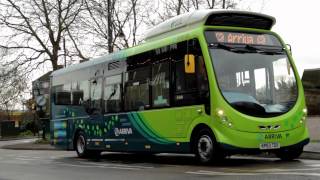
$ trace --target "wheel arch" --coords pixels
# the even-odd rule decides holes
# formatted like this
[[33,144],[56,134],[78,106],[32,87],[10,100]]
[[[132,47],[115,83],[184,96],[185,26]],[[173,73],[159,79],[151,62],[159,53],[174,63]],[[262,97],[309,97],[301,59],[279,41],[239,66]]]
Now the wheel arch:
[[216,137],[214,132],[210,126],[208,124],[204,123],[200,123],[195,126],[194,126],[190,135],[189,142],[190,140],[190,151],[193,152],[194,152],[194,148],[193,150],[194,145],[197,135],[200,131],[204,129],[208,129],[209,130],[211,134],[213,139],[216,141]]

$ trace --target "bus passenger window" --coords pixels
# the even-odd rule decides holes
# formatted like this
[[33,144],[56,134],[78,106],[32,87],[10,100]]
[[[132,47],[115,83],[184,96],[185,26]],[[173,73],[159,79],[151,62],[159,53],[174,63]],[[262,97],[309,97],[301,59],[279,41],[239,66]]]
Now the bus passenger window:
[[84,81],[77,82],[76,87],[72,86],[72,97],[73,105],[79,105],[84,107],[87,108],[89,107],[89,98],[90,100],[89,93],[89,82],[88,80],[84,80]]
[[110,113],[116,112],[120,112],[121,110],[121,105],[122,101],[121,97],[122,87],[122,80],[121,73],[120,75],[110,76],[112,77],[108,77],[105,79],[104,96],[104,100],[103,98],[104,104],[103,102],[105,112]]
[[66,84],[62,85],[56,86],[54,88],[54,100],[56,105],[70,105],[71,103],[71,84]]
[[90,107],[92,111],[92,113],[96,113],[101,112],[101,107],[102,89],[102,78],[99,78],[91,80],[91,87],[90,85],[91,91],[91,96],[90,94],[91,100]]
[[198,80],[200,95],[201,97],[199,98],[207,98],[209,95],[209,89],[208,78],[206,69],[203,57],[202,56],[198,56],[196,60],[197,60],[198,63],[197,68]]
[[184,62],[183,60],[181,61],[176,62],[175,74],[176,82],[175,86],[177,92],[184,92],[192,90],[196,90],[197,86],[196,79],[196,73],[189,74],[185,73],[184,68]]
[[154,64],[152,70],[152,79],[151,83],[152,89],[152,106],[155,107],[163,107],[168,106],[170,105],[169,87],[169,77],[170,69],[169,62],[161,62],[163,63]]
[[71,97],[72,103],[72,105],[80,105],[81,103],[82,98],[83,100],[83,92],[84,91],[80,90],[80,83],[78,82],[73,82],[72,85],[72,97],[71,95],[72,99]]
[[126,111],[137,110],[143,110],[150,107],[149,96],[150,66],[145,66],[147,67],[143,67],[132,70],[126,73],[125,81],[126,79],[125,88],[125,109]]

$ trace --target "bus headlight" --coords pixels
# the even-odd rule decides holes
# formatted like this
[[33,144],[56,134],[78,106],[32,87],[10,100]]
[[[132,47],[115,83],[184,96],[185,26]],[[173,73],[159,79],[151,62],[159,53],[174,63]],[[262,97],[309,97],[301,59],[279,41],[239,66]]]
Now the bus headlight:
[[229,126],[227,127],[232,127],[233,125],[233,123],[228,119],[223,110],[219,109],[217,111],[217,115],[219,118],[220,122],[224,125]]
[[308,110],[307,112],[307,108],[305,108],[304,107],[303,112],[306,117]]
[[303,113],[302,117],[300,121],[300,124],[302,124],[306,122],[307,113],[307,111],[308,113],[307,108],[304,108],[302,111]]

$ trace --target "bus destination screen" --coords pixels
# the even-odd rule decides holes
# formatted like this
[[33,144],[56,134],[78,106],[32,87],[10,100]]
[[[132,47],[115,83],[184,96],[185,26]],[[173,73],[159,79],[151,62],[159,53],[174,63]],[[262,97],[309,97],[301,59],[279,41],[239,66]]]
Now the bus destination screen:
[[248,33],[232,32],[212,31],[207,31],[206,33],[206,37],[208,41],[208,43],[219,43],[238,44],[258,45],[273,46],[281,46],[280,42],[279,42],[275,36],[268,34],[260,34]]

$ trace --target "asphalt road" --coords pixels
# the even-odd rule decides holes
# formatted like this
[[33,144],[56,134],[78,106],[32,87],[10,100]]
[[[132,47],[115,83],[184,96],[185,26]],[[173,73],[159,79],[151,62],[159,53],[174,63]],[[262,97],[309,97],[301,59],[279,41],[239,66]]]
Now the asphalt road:
[[0,149],[0,180],[56,180],[58,179],[79,180],[83,179],[88,180],[100,179],[121,180],[145,180],[181,179],[185,180],[194,179],[216,179],[231,180],[241,179],[245,180],[258,179],[277,179],[281,180],[290,179],[320,179],[320,161],[316,160],[299,160],[288,162],[283,162],[273,158],[265,158],[237,156],[226,159],[223,163],[214,164],[209,166],[205,166],[197,164],[193,157],[189,155],[162,154],[153,156],[117,153],[105,153],[100,160],[90,160],[77,158],[75,152],[59,151],[40,151],[10,150]]

